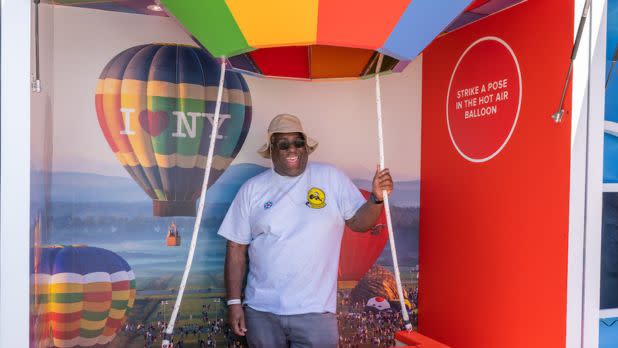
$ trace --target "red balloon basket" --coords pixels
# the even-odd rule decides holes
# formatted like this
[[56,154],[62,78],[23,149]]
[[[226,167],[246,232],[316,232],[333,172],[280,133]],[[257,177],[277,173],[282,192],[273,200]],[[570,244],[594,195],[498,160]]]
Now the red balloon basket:
[[400,331],[395,333],[396,347],[403,347],[426,348],[451,348],[446,345],[425,336],[415,331],[410,332],[408,331]]

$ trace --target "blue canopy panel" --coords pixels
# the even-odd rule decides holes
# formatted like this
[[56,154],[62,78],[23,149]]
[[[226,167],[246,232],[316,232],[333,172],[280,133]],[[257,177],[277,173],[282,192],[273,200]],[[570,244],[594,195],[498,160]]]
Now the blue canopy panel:
[[472,0],[414,0],[408,6],[384,45],[379,51],[385,54],[400,60],[412,60],[425,49],[424,48],[432,42],[434,38],[444,31],[454,19],[466,9],[472,2]]

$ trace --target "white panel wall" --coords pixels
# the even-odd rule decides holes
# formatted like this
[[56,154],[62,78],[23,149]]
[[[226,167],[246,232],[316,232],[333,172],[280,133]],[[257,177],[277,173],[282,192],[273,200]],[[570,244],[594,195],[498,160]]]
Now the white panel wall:
[[28,239],[30,150],[30,91],[29,87],[30,27],[30,1],[6,1],[1,2],[1,88],[1,112],[0,197],[0,347],[28,347],[29,265],[28,261],[29,249]]

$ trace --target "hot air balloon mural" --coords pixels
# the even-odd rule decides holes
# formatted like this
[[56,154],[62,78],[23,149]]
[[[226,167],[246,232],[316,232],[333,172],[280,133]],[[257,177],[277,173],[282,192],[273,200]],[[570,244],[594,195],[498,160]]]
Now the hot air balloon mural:
[[37,317],[33,322],[38,326],[32,330],[38,334],[38,346],[70,347],[81,346],[85,347],[108,344],[113,340],[126,318],[128,311],[133,307],[136,289],[134,273],[126,261],[118,255],[108,250],[94,247],[73,245],[71,246],[50,246],[40,248],[40,260],[33,265],[33,281],[36,290],[34,294],[38,306]]
[[[153,201],[153,216],[196,216],[195,202],[200,195],[217,96],[220,69],[216,61],[203,50],[196,47],[173,44],[149,44],[130,48],[118,54],[105,66],[98,80],[95,102],[100,127],[110,147],[119,161],[132,177]],[[250,127],[252,110],[250,92],[244,79],[239,73],[228,73],[225,77],[220,117],[212,169],[208,184],[212,185],[230,164],[242,147]]]
[[[387,225],[385,213],[383,209],[377,222],[371,230],[365,233],[354,232],[346,226],[343,234],[338,273],[338,279],[340,286],[351,285],[355,285],[365,274],[375,262],[382,252],[388,239]],[[369,198],[370,192],[360,189],[361,192],[365,198]]]

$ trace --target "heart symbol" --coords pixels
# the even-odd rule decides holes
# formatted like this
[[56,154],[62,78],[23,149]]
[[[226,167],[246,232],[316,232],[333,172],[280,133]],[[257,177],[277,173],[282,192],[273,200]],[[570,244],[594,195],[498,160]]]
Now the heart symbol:
[[142,129],[152,136],[156,136],[160,135],[164,131],[165,131],[169,123],[169,117],[167,111],[158,111],[154,112],[149,110],[142,110],[139,115],[139,121]]

